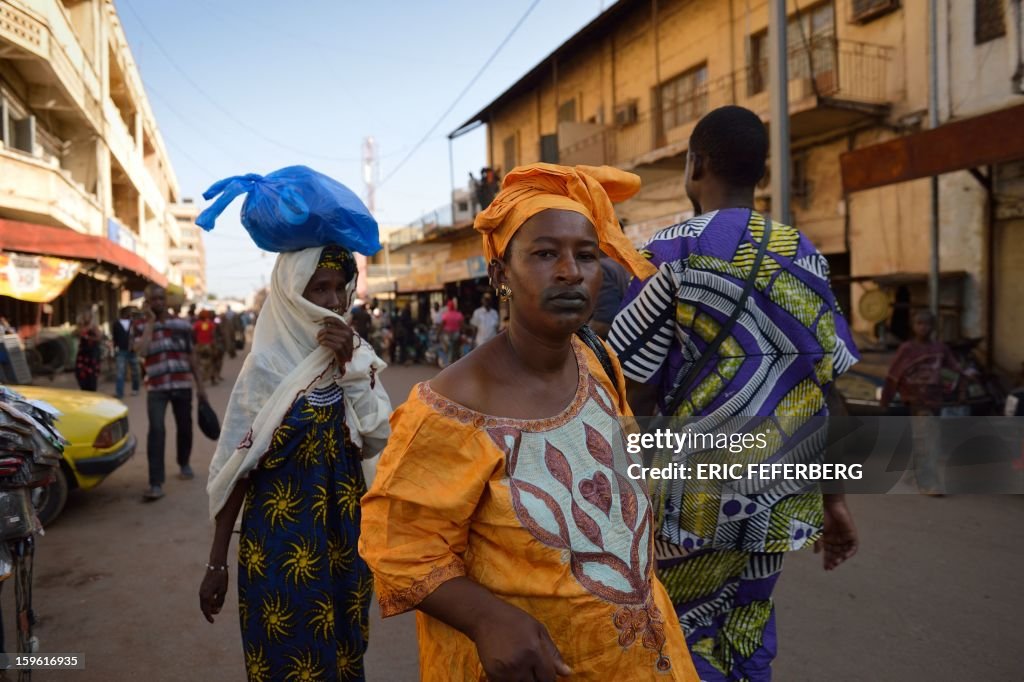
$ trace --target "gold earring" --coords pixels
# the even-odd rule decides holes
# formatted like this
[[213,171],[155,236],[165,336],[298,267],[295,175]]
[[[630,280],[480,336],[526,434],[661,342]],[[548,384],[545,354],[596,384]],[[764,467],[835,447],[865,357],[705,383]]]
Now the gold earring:
[[497,291],[499,298],[503,301],[509,301],[512,297],[512,292],[510,288],[507,283],[503,283],[498,287]]

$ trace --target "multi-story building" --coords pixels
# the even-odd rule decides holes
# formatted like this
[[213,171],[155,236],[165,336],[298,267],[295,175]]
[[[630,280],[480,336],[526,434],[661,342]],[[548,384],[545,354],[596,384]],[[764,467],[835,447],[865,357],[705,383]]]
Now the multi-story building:
[[171,262],[171,250],[182,245],[181,229],[170,208],[179,198],[178,184],[112,0],[0,0],[0,250],[24,255],[19,262],[29,270],[35,257],[57,257],[79,273],[69,287],[48,305],[20,303],[9,296],[0,298],[0,312],[26,330],[71,321],[79,310],[98,303],[102,321],[110,318],[131,291],[138,291],[148,282],[181,284],[181,273]]
[[943,0],[937,3],[936,91],[938,127],[845,153],[842,158],[844,180],[853,213],[876,211],[911,186],[915,187],[915,203],[903,206],[903,213],[912,212],[909,250],[917,252],[916,264],[929,255],[927,231],[921,223],[930,220],[930,176],[938,176],[938,208],[939,266],[955,286],[944,286],[940,312],[948,318],[960,307],[963,312],[958,331],[964,336],[983,337],[987,356],[993,366],[1012,376],[1021,376],[1024,369],[1024,307],[1024,176],[1024,9],[1022,0]]
[[187,197],[182,203],[175,204],[170,208],[179,225],[181,236],[180,246],[171,249],[170,261],[180,272],[186,300],[201,300],[207,295],[205,248],[201,228],[194,223],[200,209]]
[[[693,214],[682,185],[688,139],[700,116],[719,106],[735,103],[753,110],[770,126],[768,90],[772,86],[767,59],[768,0],[619,0],[461,126],[451,137],[485,123],[489,165],[502,173],[519,164],[542,161],[566,164],[612,164],[637,173],[644,180],[641,194],[617,207],[629,234],[638,244],[657,230]],[[876,341],[892,340],[893,320],[927,304],[930,181],[923,178],[852,194],[844,190],[840,155],[921,131],[927,124],[929,93],[928,3],[923,0],[788,0],[788,88],[791,155],[791,219],[828,256],[837,293],[857,329]],[[941,0],[939,59],[943,66],[944,120],[1021,103],[1021,2],[1017,0]],[[966,171],[942,179],[941,322],[944,337],[985,335],[993,317],[1023,317],[988,304],[989,262],[981,256],[986,192]],[[768,177],[758,191],[758,208],[771,214]],[[1017,368],[1020,345],[1016,351],[996,357],[1005,370]],[[873,305],[860,305],[863,296],[880,289],[887,304],[879,311],[877,293],[867,298]],[[1006,306],[1022,299],[1005,295]],[[1011,332],[995,345],[1011,343]]]

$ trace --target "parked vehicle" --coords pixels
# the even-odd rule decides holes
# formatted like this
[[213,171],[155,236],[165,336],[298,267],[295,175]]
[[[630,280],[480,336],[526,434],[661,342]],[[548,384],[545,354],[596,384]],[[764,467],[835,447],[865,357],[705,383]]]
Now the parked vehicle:
[[15,389],[27,398],[47,402],[61,412],[55,426],[70,444],[64,448],[63,458],[54,483],[34,491],[33,500],[39,518],[44,527],[53,522],[64,509],[70,489],[88,490],[95,487],[133,455],[136,449],[136,437],[130,432],[127,406],[117,399],[97,393],[20,384]]

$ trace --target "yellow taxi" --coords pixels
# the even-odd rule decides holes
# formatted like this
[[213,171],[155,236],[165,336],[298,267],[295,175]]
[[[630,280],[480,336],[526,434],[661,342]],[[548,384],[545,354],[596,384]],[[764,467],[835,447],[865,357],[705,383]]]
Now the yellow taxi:
[[19,385],[10,387],[28,399],[40,400],[48,403],[61,413],[55,425],[69,444],[64,451],[60,469],[56,472],[56,481],[47,487],[38,489],[33,498],[40,521],[45,527],[58,517],[66,503],[69,491],[74,488],[86,490],[94,487],[131,457],[136,450],[136,439],[129,429],[127,405],[118,400],[100,393],[27,385]]

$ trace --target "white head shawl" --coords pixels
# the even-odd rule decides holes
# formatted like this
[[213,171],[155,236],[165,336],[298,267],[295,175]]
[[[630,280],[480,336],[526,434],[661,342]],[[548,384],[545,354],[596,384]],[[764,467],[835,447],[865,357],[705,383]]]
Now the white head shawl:
[[[207,489],[210,499],[210,515],[213,519],[223,506],[237,482],[255,468],[269,447],[273,435],[296,400],[308,391],[332,383],[340,383],[345,393],[345,410],[351,438],[357,446],[363,445],[364,438],[382,446],[387,437],[387,420],[391,410],[386,394],[374,377],[387,366],[373,351],[367,342],[357,340],[357,346],[343,376],[337,369],[333,352],[317,343],[316,337],[326,318],[342,320],[339,315],[304,298],[303,293],[319,262],[323,247],[278,254],[273,270],[269,295],[257,319],[251,352],[246,358],[229,400],[220,437],[210,468]],[[353,297],[356,280],[354,276],[346,288],[346,310]]]

